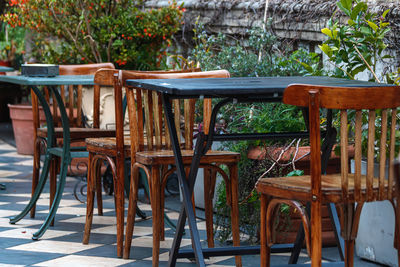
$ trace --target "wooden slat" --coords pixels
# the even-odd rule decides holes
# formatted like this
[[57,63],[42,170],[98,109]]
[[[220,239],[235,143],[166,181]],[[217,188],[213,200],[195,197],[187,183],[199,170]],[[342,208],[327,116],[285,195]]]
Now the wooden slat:
[[46,102],[49,103],[50,103],[50,99],[49,90],[47,86],[43,86],[43,90],[45,95]]
[[[326,86],[302,85],[294,84],[285,89],[283,100],[284,103],[299,106],[308,106],[308,90],[320,90],[320,105],[322,108],[337,109],[375,109],[392,108],[400,106],[400,100],[398,96],[400,91],[400,86],[393,86],[374,88],[375,87],[365,88],[351,88]],[[331,100],[335,98],[335,102]]]
[[[144,120],[143,111],[143,92],[141,89],[137,88],[135,88],[135,93],[136,91],[135,97],[136,95],[137,114],[138,127],[139,141],[139,147],[140,151],[143,147],[144,149],[144,123],[143,118]],[[128,90],[129,90],[128,86],[127,89]]]
[[37,130],[40,126],[39,113],[39,109],[38,98],[37,96],[31,88],[31,98],[32,106],[33,118],[34,136],[33,136],[35,141],[37,138]]
[[173,100],[174,113],[174,117],[175,127],[177,132],[178,142],[181,143],[181,137],[180,122],[181,112],[180,101],[178,99],[174,99],[176,100]]
[[99,85],[94,85],[93,90],[93,128],[99,128],[100,126],[100,92],[101,90]]
[[362,113],[361,109],[356,111],[355,133],[355,155],[354,159],[355,163],[355,199],[360,202],[365,201],[362,199],[361,190],[361,170],[362,148]]
[[380,158],[379,179],[379,200],[383,200],[387,197],[385,193],[385,181],[386,159],[386,151],[387,131],[388,117],[387,113],[387,109],[383,109],[385,110],[382,110],[381,121],[381,130],[380,149],[380,153],[379,151]]
[[185,149],[192,149],[193,147],[193,133],[194,123],[195,103],[196,99],[185,99],[184,102],[184,111],[185,127],[184,131],[185,143]]
[[209,126],[211,118],[212,110],[212,99],[204,99],[203,106],[203,130],[205,134],[208,134],[209,132]]
[[159,99],[160,100],[158,93],[156,91],[152,91],[153,103],[154,126],[154,130],[155,142],[156,149],[161,149],[162,145],[162,135],[161,137],[162,131],[161,127],[162,125],[162,115],[160,118],[160,112],[162,112],[160,103]]
[[153,137],[152,139],[153,131],[153,127],[152,125],[153,121],[152,117],[150,113],[152,112],[151,92],[147,90],[144,90],[144,100],[145,120],[145,127],[146,131],[147,145],[150,150],[154,149],[153,148]]
[[169,130],[166,117],[166,115],[164,112],[164,116],[165,128],[164,130],[165,134],[165,145],[166,149],[172,149],[172,143],[171,143]]
[[77,88],[77,95],[76,99],[77,111],[77,125],[78,127],[82,127],[83,126],[82,123],[82,90],[83,86],[82,85],[78,85]]
[[396,132],[395,134],[397,123],[396,125],[397,117],[397,110],[393,109],[391,113],[392,118],[391,119],[390,143],[389,151],[389,164],[388,185],[388,199],[392,199],[393,195],[393,189],[395,181],[394,178],[394,165],[390,163],[393,163],[395,158],[395,152]]
[[71,124],[71,125],[75,125],[74,120],[74,102],[75,104],[74,97],[74,86],[72,85],[70,85],[68,86],[69,90],[69,99],[68,104],[69,114],[69,120]]
[[368,136],[367,157],[367,178],[366,182],[367,188],[367,201],[372,201],[373,199],[373,187],[374,167],[375,149],[374,145],[375,137],[375,124],[376,114],[375,110],[370,110],[368,116]]
[[138,127],[140,124],[138,121],[138,117],[136,111],[136,106],[134,92],[132,88],[126,90],[127,103],[128,107],[129,125],[129,131],[131,138],[131,161],[133,162],[135,161],[136,153],[140,149],[139,142],[139,136]]
[[348,121],[347,110],[342,110],[340,111],[341,121],[341,127],[340,131],[341,131],[340,137],[341,159],[341,168],[342,184],[341,184],[344,200],[346,203],[348,200],[348,190],[349,186],[348,179],[348,149],[347,151],[348,145]]

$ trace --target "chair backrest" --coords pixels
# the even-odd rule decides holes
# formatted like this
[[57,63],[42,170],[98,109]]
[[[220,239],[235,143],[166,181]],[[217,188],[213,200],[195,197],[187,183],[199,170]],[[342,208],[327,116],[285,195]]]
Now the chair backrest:
[[[70,127],[85,127],[82,117],[82,93],[83,85],[69,85],[63,86],[62,84],[59,88],[60,95],[63,100],[68,116]],[[116,69],[112,63],[99,63],[97,64],[65,65],[59,65],[59,75],[93,75],[100,68]],[[93,128],[99,128],[100,122],[100,85],[94,85],[93,110]],[[51,100],[52,96],[49,92],[48,88],[44,87],[44,92],[47,102],[52,104],[52,110],[55,126],[61,126],[61,122],[56,101]],[[35,116],[34,120],[35,126],[39,126],[39,117]],[[33,108],[38,110],[37,102],[32,101]]]
[[[120,70],[104,69],[99,69],[95,74],[94,81],[96,85],[103,86],[114,86],[115,112],[116,137],[117,149],[120,153],[123,153],[124,139],[124,122],[123,99],[123,88],[122,84],[119,79],[119,74]],[[158,71],[138,71],[134,70],[130,71],[123,71],[123,73],[128,73],[135,77],[152,74],[162,74],[183,73],[198,72],[202,70],[199,68],[195,68],[191,69],[176,70]]]
[[[367,202],[379,200],[392,199],[395,185],[393,165],[391,164],[387,167],[387,162],[393,162],[395,155],[395,133],[398,121],[397,114],[397,109],[400,105],[400,86],[360,88],[330,87],[303,85],[291,85],[284,91],[283,103],[310,108],[309,113],[311,157],[312,194],[320,197],[321,181],[320,122],[319,108],[336,109],[340,111],[340,137],[341,159],[341,177],[342,197],[344,202]],[[366,175],[361,174],[362,148],[362,139],[363,131],[368,131],[367,150],[367,168]],[[349,174],[349,164],[347,148],[349,143],[349,139],[353,139],[355,148],[354,169],[354,174]],[[374,163],[379,151],[379,174],[374,179]],[[350,188],[354,188],[354,199],[349,199]],[[388,167],[388,178],[385,178],[385,173]],[[349,179],[350,175],[354,175],[354,179]],[[354,185],[348,183],[354,180]]]
[[[132,153],[142,150],[146,147],[147,150],[164,149],[172,148],[169,136],[169,132],[166,126],[165,117],[162,106],[161,96],[158,92],[132,87],[126,87],[127,90],[128,108],[131,139],[131,149]],[[192,149],[193,143],[193,135],[195,108],[196,99],[187,99],[183,100],[175,99],[172,104],[177,132],[179,141],[185,149]],[[125,84],[126,79],[170,79],[209,78],[230,78],[229,72],[225,70],[218,70],[212,71],[185,73],[171,73],[167,74],[153,73],[137,73],[126,71],[119,71],[119,79],[120,83]],[[211,101],[206,101],[206,105],[211,105]]]

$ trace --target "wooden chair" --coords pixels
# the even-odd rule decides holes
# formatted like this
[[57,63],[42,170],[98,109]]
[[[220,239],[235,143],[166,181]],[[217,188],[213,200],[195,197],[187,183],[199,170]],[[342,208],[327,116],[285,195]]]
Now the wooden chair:
[[[131,244],[134,225],[134,216],[137,202],[138,186],[138,172],[140,167],[144,170],[149,181],[150,186],[153,223],[153,266],[158,266],[160,242],[164,235],[163,219],[164,199],[164,189],[167,177],[175,170],[167,167],[176,163],[171,146],[168,130],[165,125],[162,105],[159,93],[138,88],[126,87],[127,94],[130,131],[131,141],[131,183],[124,252],[124,258],[129,258]],[[237,165],[239,158],[239,153],[223,151],[210,151],[201,159],[200,167],[211,170],[214,174],[206,178],[205,192],[208,209],[212,208],[211,184],[210,179],[215,178],[216,171],[225,179],[228,203],[231,207],[233,241],[235,246],[239,246],[240,242],[239,232],[238,191],[237,185],[238,173]],[[189,167],[193,154],[193,132],[195,108],[195,99],[189,100],[173,100],[176,131],[181,133],[179,140],[182,146],[183,161]],[[144,78],[148,79],[199,78],[229,78],[229,71],[214,71],[191,73],[161,74],[151,74],[141,77],[122,70],[119,74],[119,88],[123,85],[127,79],[135,79]],[[207,211],[208,245],[213,247],[212,224],[212,211]],[[223,164],[229,168],[229,176],[218,166]],[[211,110],[211,102],[208,100],[204,102],[207,111]],[[241,257],[237,255],[236,260],[237,265],[241,267]]]
[[[398,182],[394,179],[393,165],[389,166],[388,179],[384,179],[387,159],[393,163],[395,150],[395,132],[397,125],[396,109],[400,106],[400,87],[358,88],[329,87],[305,85],[291,85],[284,92],[283,103],[309,108],[309,124],[311,151],[311,174],[306,176],[271,178],[260,178],[255,188],[261,193],[261,266],[269,266],[270,254],[270,247],[273,242],[272,229],[274,220],[273,216],[280,204],[285,203],[296,208],[302,216],[303,223],[306,239],[307,250],[311,258],[312,266],[321,266],[322,247],[321,218],[321,205],[325,203],[335,203],[339,210],[339,215],[341,223],[341,234],[345,241],[345,266],[353,266],[354,243],[357,233],[361,211],[364,203],[375,201],[389,200],[396,209],[396,236],[395,243],[399,249],[400,244],[399,229],[399,205],[395,205],[399,195]],[[320,108],[335,109],[340,110],[340,124],[341,174],[321,175]],[[363,125],[363,116],[368,117],[368,140],[367,171],[366,175],[361,174],[361,141]],[[350,175],[348,159],[349,128],[350,124],[355,129],[349,136],[354,137],[355,153],[355,173]],[[374,177],[375,151],[379,151],[380,168],[378,177]],[[311,202],[311,217],[307,217],[303,205],[307,202]],[[376,130],[381,133],[380,142],[381,146],[377,147],[375,137]],[[381,114],[381,119],[376,119],[376,114]]]
[[[100,172],[101,164],[105,161],[109,164],[113,178],[114,190],[116,207],[117,227],[117,256],[122,257],[124,219],[124,177],[125,159],[129,158],[130,154],[130,136],[124,134],[124,118],[122,88],[115,88],[114,92],[115,100],[115,111],[116,133],[113,137],[97,138],[86,138],[87,151],[89,152],[87,204],[87,210],[84,237],[83,238],[83,244],[89,244],[90,232],[93,218],[94,196],[96,190],[97,200],[98,214],[102,216],[102,204]],[[100,69],[95,74],[95,84],[103,86],[114,86],[114,75],[118,76],[118,70],[106,69]],[[201,70],[196,68],[194,69],[163,71],[129,71],[133,76],[138,77],[146,76],[150,73],[173,73],[196,72]]]

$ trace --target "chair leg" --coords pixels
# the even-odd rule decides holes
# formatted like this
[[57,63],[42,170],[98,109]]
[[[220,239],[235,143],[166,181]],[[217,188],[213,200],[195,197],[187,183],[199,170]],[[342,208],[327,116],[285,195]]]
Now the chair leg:
[[[239,218],[239,214],[238,191],[238,165],[236,164],[228,165],[229,169],[231,188],[231,222],[232,228],[233,242],[234,246],[240,246],[240,239]],[[237,266],[242,266],[242,263],[241,256],[235,256],[236,267]]]
[[96,195],[98,214],[99,216],[103,216],[102,194],[102,186],[101,177],[102,179],[101,172],[101,168],[102,164],[99,164],[102,162],[98,162],[100,163],[96,164],[96,168],[93,174],[94,176],[93,178],[96,182]]
[[[162,187],[160,189],[160,239],[161,241],[165,241],[165,218],[164,214],[165,202],[164,203],[165,197],[165,189],[166,188]],[[166,171],[168,166],[164,165],[162,166],[161,167],[161,177],[163,177]],[[162,186],[161,182],[160,185],[161,186]]]
[[133,165],[132,170],[130,189],[129,198],[128,211],[126,228],[126,232],[124,248],[123,257],[125,259],[129,259],[131,245],[132,241],[132,237],[134,229],[135,219],[137,204],[138,197],[139,169]]
[[345,267],[353,267],[354,263],[354,249],[355,241],[353,240],[345,240]]
[[270,265],[270,248],[267,242],[267,222],[266,218],[267,212],[268,202],[268,198],[265,194],[261,194],[260,205],[261,203],[260,210],[260,255],[260,266],[263,267],[269,267]]
[[206,223],[207,243],[209,248],[213,248],[215,246],[214,242],[213,229],[213,215],[212,198],[210,193],[211,187],[211,176],[216,172],[212,173],[212,170],[204,168],[204,193],[205,213]]
[[84,234],[83,239],[83,244],[88,244],[89,242],[90,233],[92,224],[93,217],[94,201],[94,193],[95,183],[93,182],[94,178],[93,179],[94,175],[93,173],[95,168],[96,163],[96,159],[93,159],[93,153],[89,152],[88,163],[87,184],[87,191],[86,212],[86,217]]
[[[32,181],[32,187],[31,198],[33,198],[36,188],[38,184],[40,167],[40,163],[41,139],[37,138],[35,141],[34,152],[33,162]],[[30,211],[30,217],[33,218],[35,217],[35,211],[36,205],[33,205],[32,209]]]
[[152,166],[151,175],[151,203],[153,219],[152,223],[153,227],[153,247],[152,266],[157,267],[159,264],[159,256],[161,231],[160,230],[160,217],[161,219],[160,212],[161,212],[160,205],[160,170],[159,166],[155,165],[156,166]]
[[321,266],[322,258],[322,229],[321,206],[321,202],[318,200],[314,201],[312,201],[311,206],[311,266],[314,267],[319,267]]
[[[50,173],[50,198],[49,209],[50,209],[54,201],[55,196],[57,188],[57,177],[59,161],[59,157],[54,157],[52,161],[51,160]],[[55,220],[51,221],[50,226],[54,226],[54,221]]]

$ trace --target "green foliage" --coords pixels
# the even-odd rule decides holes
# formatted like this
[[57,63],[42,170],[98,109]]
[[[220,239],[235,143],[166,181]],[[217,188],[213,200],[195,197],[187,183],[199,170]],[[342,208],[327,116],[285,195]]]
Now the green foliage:
[[[233,37],[222,34],[214,35],[209,35],[201,24],[197,24],[194,39],[196,43],[191,59],[199,63],[203,70],[227,69],[233,77],[309,75],[321,75],[320,57],[316,54],[308,52],[302,49],[291,53],[278,39],[272,32],[256,28],[249,31],[248,40],[238,40]],[[228,105],[223,108],[218,119],[221,126],[220,131],[238,133],[297,131],[305,129],[302,113],[297,107],[274,103],[258,103],[256,104],[242,104]],[[241,159],[239,163],[239,196],[240,228],[242,232],[248,235],[250,241],[255,241],[259,225],[259,197],[254,188],[255,183],[262,174],[269,169],[273,162],[268,159],[259,161],[249,160],[246,153],[250,147],[256,145],[264,146],[264,143],[253,141],[240,141],[238,142],[227,142],[222,145],[225,149],[241,153]],[[217,234],[221,241],[226,240],[231,235],[230,218],[230,208],[226,204],[226,195],[224,182],[217,189],[217,201],[215,207],[217,213],[215,227],[219,230]],[[272,177],[281,176],[291,171],[286,168],[275,168],[267,174]]]
[[[376,14],[369,11],[367,3],[359,0],[341,0],[336,4],[339,8],[346,16],[344,25],[337,18],[335,21],[334,16],[328,21],[327,27],[321,30],[328,38],[326,42],[319,46],[322,51],[336,67],[334,76],[339,77],[346,77],[352,79],[359,73],[367,70],[371,74],[376,73],[377,62],[389,57],[383,53],[387,46],[385,42],[385,36],[390,30],[389,23],[385,21],[389,10],[387,10],[381,15]],[[375,80],[372,75],[370,75],[371,80]]]
[[127,0],[66,0],[62,1],[46,0],[41,1],[11,0],[9,6],[9,12],[1,17],[13,27],[21,26],[36,33],[35,40],[36,56],[38,60],[50,63],[67,63],[114,62],[120,67],[136,69],[155,69],[160,67],[165,49],[171,42],[172,35],[179,30],[184,9],[173,0],[169,6],[150,10],[145,10],[142,0],[131,1]]
[[19,67],[22,61],[22,56],[24,52],[24,42],[25,30],[21,28],[13,28],[7,27],[5,23],[1,24],[0,39],[0,60],[7,61],[15,68]]
[[203,70],[220,69],[227,69],[233,77],[291,76],[310,74],[305,69],[301,61],[308,66],[316,67],[319,63],[319,56],[314,53],[310,53],[302,49],[296,51],[292,53],[285,49],[285,45],[279,42],[276,36],[269,31],[264,31],[260,28],[256,28],[249,30],[249,40],[239,40],[221,33],[217,35],[209,35],[202,24],[197,24],[194,30],[195,34],[194,40],[196,45],[192,53],[192,59],[200,64]]
[[[335,72],[332,76],[354,79],[357,74],[364,71],[368,72],[371,81],[382,82],[385,78],[387,83],[400,83],[399,70],[395,73],[376,73],[378,63],[384,63],[383,60],[391,57],[384,53],[388,45],[384,42],[390,30],[389,24],[385,19],[390,10],[386,10],[381,14],[372,13],[368,8],[367,3],[359,0],[341,0],[336,4],[344,14],[346,23],[342,24],[338,21],[331,18],[328,22],[327,28],[321,30],[328,38],[326,42],[319,46],[323,53],[327,55],[330,62],[336,66]],[[368,129],[367,112],[363,112],[363,122],[362,145],[363,155],[367,155],[368,135]],[[376,147],[380,147],[381,126],[380,122],[381,118],[381,110],[376,113],[376,129],[375,133]],[[349,130],[354,131],[354,125],[349,125]],[[399,142],[396,142],[396,151],[399,151]],[[349,113],[350,118],[354,118],[355,114]],[[400,136],[400,132],[396,130],[396,137]],[[340,147],[336,147],[336,152],[340,152]],[[375,158],[379,158],[378,151]]]

